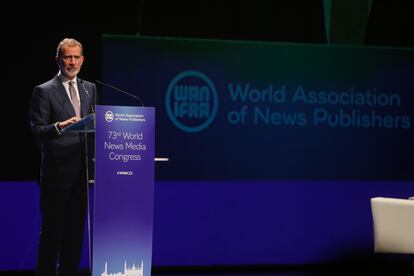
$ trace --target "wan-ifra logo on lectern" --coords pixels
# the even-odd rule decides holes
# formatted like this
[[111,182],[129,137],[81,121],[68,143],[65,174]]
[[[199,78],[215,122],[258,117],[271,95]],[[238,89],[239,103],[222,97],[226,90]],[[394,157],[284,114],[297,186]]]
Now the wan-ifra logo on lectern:
[[198,71],[191,70],[179,73],[171,81],[166,92],[165,102],[167,114],[175,126],[185,132],[198,132],[207,128],[212,122],[217,114],[218,106],[218,97],[216,89],[212,81],[204,74]]
[[112,111],[107,111],[105,114],[105,120],[108,122],[112,122],[114,119],[114,115]]

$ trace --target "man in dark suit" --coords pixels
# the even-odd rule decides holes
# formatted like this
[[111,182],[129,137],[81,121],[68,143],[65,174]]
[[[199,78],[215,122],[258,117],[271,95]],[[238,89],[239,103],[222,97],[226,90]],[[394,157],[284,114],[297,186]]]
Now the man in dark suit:
[[81,257],[87,202],[87,176],[86,169],[84,137],[78,133],[62,132],[63,129],[77,122],[83,117],[93,112],[96,95],[96,87],[93,83],[82,80],[77,77],[84,60],[82,44],[73,38],[65,38],[58,45],[55,59],[60,69],[57,75],[50,80],[35,87],[33,93],[30,105],[30,120],[31,128],[40,145],[41,157],[40,182],[40,205],[42,218],[36,269],[36,275],[42,276],[55,275],[57,270],[60,276],[68,275],[72,276],[77,275]]

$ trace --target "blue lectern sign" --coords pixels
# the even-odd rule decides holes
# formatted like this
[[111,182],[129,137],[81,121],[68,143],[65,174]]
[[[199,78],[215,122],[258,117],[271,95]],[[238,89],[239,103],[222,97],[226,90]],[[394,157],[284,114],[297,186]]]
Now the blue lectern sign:
[[95,209],[93,247],[93,275],[106,276],[112,275],[151,276],[151,270],[153,219],[154,167],[154,108],[143,107],[106,106],[96,106],[96,124]]

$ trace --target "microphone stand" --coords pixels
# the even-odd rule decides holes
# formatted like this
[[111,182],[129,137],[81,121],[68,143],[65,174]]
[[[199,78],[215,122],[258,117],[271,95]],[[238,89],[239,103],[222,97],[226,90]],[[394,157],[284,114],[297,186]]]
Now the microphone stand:
[[99,80],[96,80],[96,84],[97,83],[103,86],[109,87],[115,90],[131,97],[136,99],[139,103],[141,107],[144,107],[143,101],[138,97],[132,94],[118,88],[109,84],[103,82]]

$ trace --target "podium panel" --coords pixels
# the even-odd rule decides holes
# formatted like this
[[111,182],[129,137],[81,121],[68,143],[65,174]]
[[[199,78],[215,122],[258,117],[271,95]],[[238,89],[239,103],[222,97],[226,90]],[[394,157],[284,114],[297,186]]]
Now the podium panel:
[[153,222],[154,168],[155,109],[151,107],[109,106],[97,105],[95,121],[95,179],[94,200],[95,204],[92,259],[93,267],[92,274],[101,276],[112,275],[151,276]]

